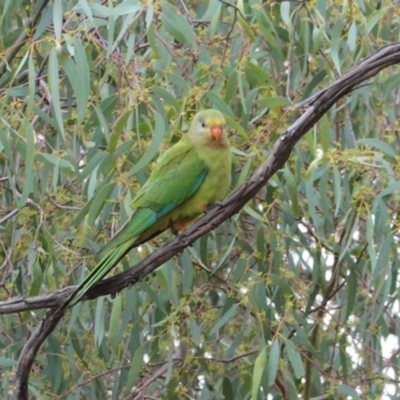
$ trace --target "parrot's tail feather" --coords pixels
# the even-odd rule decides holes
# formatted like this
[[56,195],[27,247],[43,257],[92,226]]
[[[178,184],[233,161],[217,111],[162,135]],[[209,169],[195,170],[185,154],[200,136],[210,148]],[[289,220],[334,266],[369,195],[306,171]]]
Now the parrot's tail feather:
[[63,309],[64,310],[78,302],[96,282],[100,281],[104,277],[126,254],[132,246],[132,240],[121,245],[113,251],[112,251],[99,262],[79,286],[72,294],[59,308],[59,310]]
[[97,255],[98,259],[106,258],[109,254],[111,252],[115,251],[120,245],[124,245],[128,240],[131,244],[135,242],[135,246],[137,246],[136,239],[132,241],[132,238],[136,238],[146,229],[156,222],[157,217],[155,212],[150,209],[143,208],[141,209],[137,209],[130,219],[105,246],[101,249]]
[[100,260],[94,268],[79,286],[65,302],[59,307],[58,311],[65,310],[78,302],[88,291],[93,285],[99,281],[127,254],[129,250],[136,246],[141,242],[146,241],[148,237],[142,238],[140,235],[149,227],[157,221],[157,214],[152,210],[148,208],[140,208],[135,211],[131,218],[111,240],[107,245],[102,248],[98,254]]

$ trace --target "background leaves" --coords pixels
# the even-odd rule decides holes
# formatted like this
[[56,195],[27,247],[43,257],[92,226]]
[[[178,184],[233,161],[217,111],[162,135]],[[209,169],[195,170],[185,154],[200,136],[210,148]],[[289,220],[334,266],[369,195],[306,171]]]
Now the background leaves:
[[[87,398],[152,396],[158,398],[309,398],[321,396],[336,398],[398,398],[398,179],[398,69],[386,69],[377,79],[340,101],[298,146],[286,166],[239,214],[139,284],[123,292],[115,299],[104,298],[76,305],[43,348],[30,381],[30,393],[37,398]],[[93,255],[129,217],[131,200],[144,182],[159,151],[178,140],[197,108],[214,107],[225,113],[230,124],[234,156],[234,187],[268,156],[270,146],[299,113],[291,106],[329,83],[379,46],[398,40],[398,3],[386,1],[291,3],[238,2],[234,7],[222,2],[133,2],[40,1],[34,6],[23,0],[0,4],[0,153],[0,262],[2,299],[48,292],[62,286],[79,282],[95,262]],[[1,396],[12,392],[11,372],[26,337],[43,316],[41,311],[1,316],[0,342]],[[119,268],[131,266],[170,237],[167,233],[130,254]]]

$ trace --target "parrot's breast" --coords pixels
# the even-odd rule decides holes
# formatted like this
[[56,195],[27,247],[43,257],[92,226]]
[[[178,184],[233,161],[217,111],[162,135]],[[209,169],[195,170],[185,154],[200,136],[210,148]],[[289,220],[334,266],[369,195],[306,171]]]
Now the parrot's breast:
[[204,146],[198,150],[198,155],[205,163],[208,169],[207,174],[204,180],[197,191],[190,197],[169,213],[169,223],[172,225],[177,222],[188,220],[198,216],[205,212],[208,205],[221,201],[225,196],[229,188],[231,181],[231,155],[229,147],[212,147]]

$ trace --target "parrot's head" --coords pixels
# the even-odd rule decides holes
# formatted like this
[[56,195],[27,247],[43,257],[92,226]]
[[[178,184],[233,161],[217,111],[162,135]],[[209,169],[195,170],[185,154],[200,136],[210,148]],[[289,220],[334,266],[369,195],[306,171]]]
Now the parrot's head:
[[195,116],[192,122],[189,133],[190,138],[196,143],[204,145],[217,146],[224,146],[229,145],[226,132],[224,128],[226,122],[222,113],[216,110],[208,109],[198,112]]

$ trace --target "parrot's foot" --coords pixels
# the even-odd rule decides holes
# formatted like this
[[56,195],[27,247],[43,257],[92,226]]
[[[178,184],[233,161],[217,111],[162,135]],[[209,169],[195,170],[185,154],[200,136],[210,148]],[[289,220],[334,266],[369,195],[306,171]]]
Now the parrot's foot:
[[170,229],[173,235],[177,236],[179,233],[179,231],[173,226],[171,226]]
[[188,218],[181,221],[177,222],[175,222],[171,227],[171,231],[176,235],[178,234],[191,224],[194,220],[196,218]]

